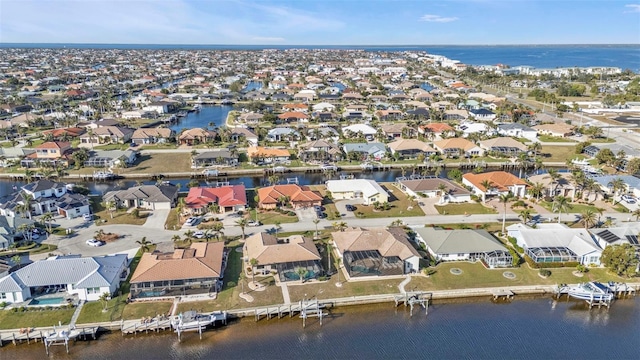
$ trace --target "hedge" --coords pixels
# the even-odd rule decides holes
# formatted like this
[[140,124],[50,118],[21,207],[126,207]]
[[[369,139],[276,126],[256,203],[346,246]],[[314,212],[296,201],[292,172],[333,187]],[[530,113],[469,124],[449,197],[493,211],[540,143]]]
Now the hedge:
[[577,262],[547,262],[537,263],[532,260],[528,255],[524,255],[524,258],[527,263],[530,267],[535,269],[548,268],[562,268],[566,267],[573,268],[578,267],[576,266],[580,264]]

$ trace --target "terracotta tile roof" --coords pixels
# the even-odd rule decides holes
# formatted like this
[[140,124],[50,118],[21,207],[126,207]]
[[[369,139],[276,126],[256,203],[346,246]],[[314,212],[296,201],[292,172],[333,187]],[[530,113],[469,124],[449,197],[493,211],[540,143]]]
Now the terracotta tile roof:
[[63,149],[71,147],[69,142],[59,142],[53,141],[51,142],[46,142],[36,146],[36,149]]
[[244,247],[244,256],[249,259],[257,259],[260,265],[265,265],[301,261],[306,261],[321,260],[320,255],[312,239],[304,237],[300,235],[295,235],[285,239],[278,239],[276,236],[262,232],[250,236],[246,239]]
[[368,230],[357,228],[353,228],[340,232],[332,232],[332,237],[336,246],[341,253],[348,251],[357,251],[376,250],[384,257],[399,257],[402,261],[415,256],[420,256],[416,249],[409,243],[404,229],[400,228],[376,228]]
[[293,111],[288,111],[290,112],[286,112],[279,115],[278,116],[279,119],[287,119],[291,118],[300,119],[307,119],[308,117],[307,115],[301,112]]
[[262,204],[275,204],[278,202],[278,198],[282,196],[288,196],[292,203],[298,202],[321,201],[322,197],[317,193],[312,191],[306,186],[301,186],[294,184],[288,184],[286,185],[275,185],[258,189],[259,202]]
[[290,155],[289,151],[286,149],[275,148],[271,148],[256,146],[252,146],[247,148],[247,154],[249,158],[264,157],[268,158],[273,157],[289,157]]
[[493,187],[501,191],[509,191],[508,187],[514,185],[527,185],[527,183],[523,180],[510,173],[502,171],[493,171],[495,172],[490,172],[478,174],[468,173],[463,175],[464,180],[465,179],[482,191],[487,191],[488,189],[484,187],[481,183],[485,180],[491,181]]
[[242,205],[247,205],[245,185],[233,185],[214,188],[196,187],[189,188],[189,192],[185,200],[186,206],[189,208],[197,209],[205,207],[212,203],[217,203],[220,207]]
[[190,139],[194,139],[198,138],[198,139],[215,137],[216,133],[212,131],[203,129],[201,128],[194,128],[186,130],[180,134],[179,139],[180,140]]
[[467,151],[478,146],[470,141],[466,139],[462,138],[451,138],[437,141],[432,144],[439,149],[462,149]]
[[304,109],[304,110],[308,109],[308,105],[307,105],[300,103],[294,103],[290,104],[284,104],[283,107],[285,109]]
[[216,277],[220,277],[222,270],[222,261],[224,249],[224,242],[217,242],[215,243],[193,243],[188,249],[177,249],[172,253],[162,253],[156,252],[143,254],[130,282],[133,283],[169,280],[179,280]]
[[82,128],[78,128],[74,127],[75,128],[65,128],[53,129],[45,131],[43,131],[43,134],[46,135],[50,134],[55,138],[60,137],[66,134],[67,135],[75,137],[82,135],[85,131],[86,130]]
[[454,128],[449,125],[446,123],[431,123],[422,126],[423,129],[427,129],[432,132],[437,133],[441,133],[445,131],[454,131]]

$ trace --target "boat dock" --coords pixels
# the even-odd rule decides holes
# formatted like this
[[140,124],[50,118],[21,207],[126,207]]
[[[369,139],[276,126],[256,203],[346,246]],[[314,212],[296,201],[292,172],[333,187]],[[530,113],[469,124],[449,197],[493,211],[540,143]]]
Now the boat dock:
[[14,345],[25,342],[29,344],[32,342],[40,342],[44,343],[48,355],[50,346],[61,345],[65,346],[67,353],[69,352],[68,345],[69,340],[77,340],[78,338],[84,340],[95,339],[98,331],[98,326],[67,329],[67,328],[52,326],[54,327],[34,328],[27,328],[16,330],[0,331],[0,347],[7,343],[13,343]]
[[156,332],[163,331],[171,328],[171,320],[162,318],[155,318],[148,321],[142,321],[138,320],[130,321],[121,321],[121,332],[123,337],[126,334],[136,334],[141,332],[148,333],[149,331]]
[[270,319],[273,317],[281,318],[287,315],[290,317],[299,314],[301,318],[305,319],[308,317],[315,317],[313,316],[321,317],[327,314],[319,310],[325,308],[326,305],[321,303],[317,300],[308,300],[295,303],[253,309],[253,313],[256,322],[264,317]]
[[604,283],[596,282],[589,282],[574,285],[560,284],[555,288],[555,293],[558,298],[563,295],[567,295],[567,302],[569,298],[573,298],[586,301],[590,308],[596,306],[600,308],[601,306],[609,307],[614,300],[626,296],[635,296],[636,292],[636,288],[633,286],[625,283],[613,282]]

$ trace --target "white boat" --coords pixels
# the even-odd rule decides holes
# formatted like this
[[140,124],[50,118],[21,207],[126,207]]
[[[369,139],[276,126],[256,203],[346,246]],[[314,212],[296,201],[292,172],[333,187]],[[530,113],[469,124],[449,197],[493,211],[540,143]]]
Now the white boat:
[[596,301],[610,301],[614,299],[614,295],[608,286],[598,282],[589,282],[587,283],[582,283],[572,287],[568,291],[568,295],[574,298],[583,300]]
[[199,104],[195,104],[193,107],[193,110],[197,112],[201,111],[201,106]]
[[571,160],[572,164],[579,166],[589,166],[590,164],[589,162],[583,159],[582,160],[576,159]]
[[197,331],[210,325],[214,325],[216,321],[221,321],[226,322],[226,312],[214,312],[210,314],[202,314],[195,311],[188,311],[178,315],[171,320],[171,325],[175,330],[186,331]]
[[360,166],[363,170],[371,170],[373,169],[373,165],[369,163],[361,163]]
[[107,180],[112,179],[116,176],[111,172],[107,172],[99,171],[94,173],[94,179],[99,180]]

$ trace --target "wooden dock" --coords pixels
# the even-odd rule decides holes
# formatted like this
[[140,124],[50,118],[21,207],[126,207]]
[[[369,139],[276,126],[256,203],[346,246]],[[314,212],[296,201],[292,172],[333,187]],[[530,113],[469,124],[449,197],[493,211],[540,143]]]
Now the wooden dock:
[[258,321],[263,318],[271,319],[273,317],[281,318],[287,316],[292,317],[297,314],[303,319],[303,326],[306,326],[306,319],[312,317],[317,317],[320,319],[320,323],[322,326],[322,317],[329,315],[322,310],[327,306],[315,299],[313,300],[307,300],[296,303],[278,305],[271,307],[255,308],[254,311],[255,321]]
[[163,331],[171,329],[171,320],[167,318],[168,319],[152,319],[151,321],[147,321],[143,322],[139,320],[129,321],[121,321],[121,332],[123,337],[126,334],[135,334],[143,332],[146,333]]
[[[16,330],[0,331],[0,347],[7,343],[12,343],[15,345],[25,342],[29,344],[32,342],[44,342],[46,337],[47,337],[59,330],[59,328],[55,327],[35,328],[28,328]],[[83,327],[81,328],[76,328],[69,331],[71,338],[86,340],[90,338],[95,339],[98,331],[98,327]]]

